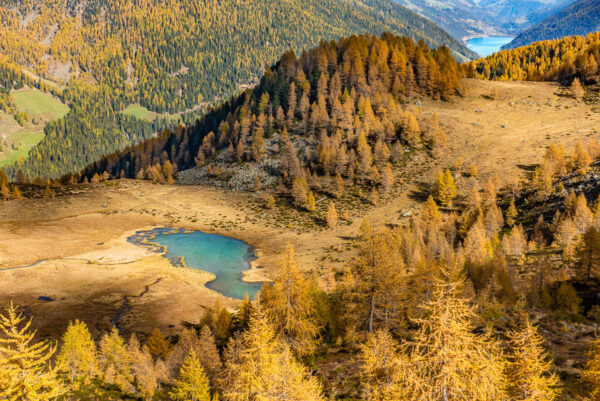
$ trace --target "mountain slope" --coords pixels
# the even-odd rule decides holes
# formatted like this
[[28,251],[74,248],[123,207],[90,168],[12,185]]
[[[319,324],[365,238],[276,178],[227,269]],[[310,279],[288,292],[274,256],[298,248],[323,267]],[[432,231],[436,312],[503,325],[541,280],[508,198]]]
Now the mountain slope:
[[352,37],[335,42],[326,42],[297,59],[293,53],[286,53],[278,64],[266,72],[259,85],[211,112],[193,126],[168,131],[136,146],[106,157],[87,168],[80,179],[94,181],[102,177],[146,178],[154,181],[171,182],[174,169],[185,170],[199,166],[191,176],[197,175],[204,181],[215,181],[237,189],[250,189],[256,179],[264,186],[274,186],[278,181],[301,191],[309,183],[327,193],[332,176],[340,183],[366,185],[370,189],[385,186],[389,160],[404,156],[404,148],[423,143],[430,147],[445,138],[435,120],[418,123],[415,115],[402,105],[409,96],[416,94],[445,99],[452,98],[459,90],[462,71],[446,47],[431,51],[423,43],[416,45],[409,39],[385,34],[380,38],[368,35]]
[[511,42],[505,46],[506,49],[522,46],[535,42],[544,40],[559,39],[566,36],[577,35],[585,35],[600,29],[600,0],[581,0],[567,7],[561,11],[551,16],[534,26],[521,33]]
[[157,113],[175,113],[196,110],[187,120],[193,120],[211,105],[220,102],[258,81],[257,77],[285,51],[291,49],[298,53],[323,41],[353,34],[390,32],[411,37],[433,47],[446,44],[458,58],[475,57],[474,53],[430,21],[389,0],[222,0],[206,0],[199,4],[194,0],[152,0],[28,1],[2,0],[0,4],[0,56],[26,67],[41,77],[61,81],[66,87],[65,94],[73,111],[65,119],[46,127],[46,136],[25,160],[6,170],[14,178],[18,169],[31,178],[38,176],[55,177],[80,170],[86,165],[102,156],[132,144],[168,124],[169,120],[151,124],[144,121],[134,121],[121,113],[128,105],[138,103]]
[[542,20],[547,14],[563,7],[574,0],[519,1],[515,0],[427,0],[423,1],[413,0],[395,0],[399,3],[433,21],[456,38],[462,39],[472,37],[505,34],[514,34]]
[[600,66],[598,60],[600,60],[600,31],[583,36],[569,36],[561,39],[542,41],[513,49],[501,51],[482,59],[472,61],[464,65],[467,75],[475,78],[505,81],[509,80],[558,81],[564,84],[570,84],[576,76],[584,84],[592,84],[600,81]]
[[204,1],[199,4],[192,0],[150,0],[68,1],[64,0],[28,2],[4,0],[0,13],[3,23],[0,32],[5,38],[0,45],[0,52],[23,66],[32,66],[42,77],[58,79],[88,74],[90,80],[125,89],[132,86],[134,99],[154,111],[180,111],[198,105],[200,97],[208,102],[229,97],[238,87],[255,79],[286,50],[292,49],[297,52],[315,46],[321,40],[329,40],[352,34],[391,32],[418,40],[423,39],[430,48],[444,44],[460,55],[473,58],[473,53],[434,24],[389,0],[280,0]]

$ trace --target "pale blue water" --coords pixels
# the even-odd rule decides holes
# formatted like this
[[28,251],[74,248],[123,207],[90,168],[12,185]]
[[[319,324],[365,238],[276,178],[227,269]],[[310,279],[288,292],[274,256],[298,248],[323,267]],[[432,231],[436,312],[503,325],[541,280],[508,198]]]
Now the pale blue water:
[[467,42],[467,47],[473,51],[485,57],[499,51],[502,46],[511,42],[515,37],[493,36],[489,37],[482,37],[470,39]]
[[215,274],[216,279],[206,284],[207,287],[228,297],[239,299],[243,299],[245,292],[253,299],[263,283],[250,283],[242,281],[242,271],[250,268],[250,263],[255,257],[253,247],[240,240],[224,236],[196,231],[175,230],[163,228],[145,232],[139,232],[128,240],[133,243],[150,246],[156,244],[166,247],[167,251],[164,256],[169,259],[176,266],[181,266],[181,258],[182,256],[187,267],[203,270]]

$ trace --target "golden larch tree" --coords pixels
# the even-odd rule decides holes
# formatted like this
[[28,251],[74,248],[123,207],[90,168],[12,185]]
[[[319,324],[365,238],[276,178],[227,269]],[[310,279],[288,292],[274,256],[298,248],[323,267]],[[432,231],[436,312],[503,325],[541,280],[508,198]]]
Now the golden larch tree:
[[288,244],[281,258],[279,273],[268,292],[268,297],[261,297],[261,303],[265,314],[274,324],[275,329],[295,353],[300,356],[309,355],[315,352],[318,343],[317,336],[319,328],[315,321],[315,315],[316,311],[311,289],[305,276],[298,268],[293,246]]
[[443,268],[446,278],[437,279],[432,299],[423,306],[424,317],[413,320],[419,327],[412,340],[403,344],[403,352],[410,356],[410,363],[403,368],[413,370],[409,380],[403,384],[412,391],[412,399],[427,400],[445,400],[450,401],[467,400],[480,401],[505,399],[505,384],[503,374],[504,365],[499,345],[488,335],[474,334],[474,310],[467,300],[461,296],[461,289],[464,284],[464,279],[451,269]]
[[396,328],[401,324],[403,317],[402,303],[404,294],[406,271],[395,238],[389,230],[384,228],[374,230],[366,221],[359,245],[359,253],[346,275],[345,285],[348,299],[346,309],[349,319],[354,322],[357,328],[366,329],[370,333],[379,328]]
[[56,362],[59,370],[67,375],[69,381],[72,385],[76,379],[84,382],[95,376],[97,368],[96,350],[96,346],[90,335],[87,325],[83,322],[77,320],[70,322],[68,327],[62,338],[62,345],[57,356]]
[[571,93],[576,100],[580,101],[582,100],[585,93],[582,85],[580,80],[576,76],[573,80],[570,87]]
[[327,226],[330,228],[334,228],[337,226],[338,220],[338,215],[337,211],[333,202],[330,202],[327,213],[326,218]]
[[99,345],[99,352],[98,359],[100,371],[102,378],[106,383],[117,385],[122,391],[129,392],[133,392],[134,388],[132,384],[134,379],[132,371],[132,359],[130,354],[123,339],[116,328],[113,328],[110,333],[106,333],[101,339]]
[[588,386],[592,400],[600,400],[600,339],[597,338],[590,343],[589,349],[587,354],[588,360],[582,373],[582,378]]
[[266,317],[259,312],[251,318],[249,328],[230,341],[225,353],[225,366],[221,386],[223,401],[319,401],[324,400],[321,388],[318,382],[293,356],[289,346],[277,338],[275,330]]
[[455,184],[454,179],[449,169],[446,169],[445,172],[439,171],[439,172],[434,185],[435,195],[436,199],[444,206],[451,206],[453,200],[457,195],[457,189]]
[[546,353],[543,348],[543,341],[536,328],[528,318],[521,330],[509,332],[509,349],[508,360],[505,367],[506,378],[510,400],[545,401],[553,401],[560,395],[559,378],[551,372],[551,364]]
[[55,399],[67,391],[58,377],[56,367],[51,367],[49,362],[57,348],[49,342],[34,342],[35,332],[30,330],[31,319],[27,320],[12,303],[6,310],[6,314],[0,314],[0,371],[0,399],[31,401],[42,401]]
[[194,351],[191,351],[185,359],[177,379],[174,383],[173,388],[169,395],[174,401],[211,401],[210,393],[209,382],[199,361]]
[[155,328],[148,339],[146,345],[148,349],[154,358],[161,358],[165,361],[171,349],[171,344],[162,333],[159,328]]
[[407,368],[410,362],[404,355],[399,352],[399,345],[387,330],[377,330],[370,334],[365,344],[362,345],[359,358],[361,363],[361,380],[363,397],[369,401],[408,401],[412,395],[411,390],[414,384],[412,370]]

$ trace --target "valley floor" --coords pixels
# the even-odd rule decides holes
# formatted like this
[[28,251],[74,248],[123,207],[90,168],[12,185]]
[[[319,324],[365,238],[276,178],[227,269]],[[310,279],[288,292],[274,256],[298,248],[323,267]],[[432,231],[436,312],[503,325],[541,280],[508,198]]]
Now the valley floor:
[[[202,316],[203,307],[213,305],[218,295],[203,285],[212,278],[210,274],[198,270],[174,268],[167,259],[146,249],[127,242],[127,238],[139,231],[159,227],[176,227],[223,234],[241,239],[256,247],[259,257],[245,279],[252,281],[264,281],[277,266],[279,253],[289,241],[298,248],[300,265],[309,266],[322,257],[326,244],[335,244],[337,237],[328,232],[299,234],[265,226],[259,217],[248,208],[251,198],[249,194],[231,193],[204,187],[154,185],[146,182],[120,181],[86,187],[78,193],[49,199],[32,199],[7,202],[0,209],[0,305],[7,305],[11,300],[30,311],[35,318],[34,324],[42,337],[63,333],[69,320],[77,318],[85,321],[97,334],[108,329],[122,304],[124,296],[134,296],[129,299],[131,310],[122,317],[118,325],[130,332],[149,332],[156,326],[168,334],[181,331],[181,323],[198,321]],[[225,305],[234,307],[238,301],[222,298]],[[148,293],[138,297],[147,284],[151,286]],[[40,296],[53,298],[53,302],[39,300]]]
[[[450,102],[441,102],[424,99],[419,107],[424,114],[437,113],[448,138],[448,146],[433,158],[425,157],[425,152],[416,152],[404,166],[396,170],[397,193],[376,207],[366,207],[350,214],[335,230],[299,230],[292,224],[274,224],[270,211],[261,208],[253,195],[198,186],[164,186],[128,180],[78,186],[70,194],[48,199],[28,199],[0,203],[0,305],[5,307],[11,300],[34,315],[34,325],[42,337],[62,334],[69,320],[85,320],[95,336],[108,329],[123,303],[123,296],[129,296],[130,309],[118,322],[125,331],[147,333],[157,326],[167,335],[178,332],[184,322],[194,322],[200,320],[204,306],[213,305],[218,295],[204,287],[211,274],[191,269],[177,269],[161,256],[127,242],[127,238],[137,231],[159,227],[194,229],[228,235],[244,240],[257,248],[259,257],[246,279],[260,281],[273,275],[278,265],[278,254],[289,241],[295,246],[300,267],[307,269],[315,268],[323,276],[343,267],[353,253],[351,242],[363,217],[398,224],[419,212],[422,194],[426,192],[436,167],[451,167],[461,157],[465,166],[478,165],[480,182],[497,173],[504,181],[525,175],[541,158],[547,146],[552,143],[564,144],[569,153],[577,141],[599,140],[600,115],[592,105],[577,102],[562,94],[562,89],[551,83],[466,81],[467,97]],[[238,301],[222,298],[226,306],[235,307]],[[459,178],[458,183],[464,190],[466,178]],[[39,300],[40,296],[53,298],[52,302]],[[146,286],[150,289],[140,297]]]

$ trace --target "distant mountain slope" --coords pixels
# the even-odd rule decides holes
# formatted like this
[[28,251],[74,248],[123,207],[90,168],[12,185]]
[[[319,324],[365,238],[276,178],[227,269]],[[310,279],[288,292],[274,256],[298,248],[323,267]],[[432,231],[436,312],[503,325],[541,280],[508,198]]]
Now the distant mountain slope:
[[529,29],[521,33],[511,42],[503,48],[514,48],[538,41],[555,39],[573,35],[583,35],[600,30],[600,0],[581,0],[567,7],[558,13],[551,16]]
[[287,50],[292,49],[299,54],[323,40],[327,41],[354,34],[390,32],[423,41],[430,47],[448,46],[456,57],[461,59],[477,57],[468,48],[430,21],[390,0],[67,0],[0,0],[0,57],[26,67],[39,76],[60,81],[66,86],[65,96],[73,110],[66,117],[46,128],[46,136],[29,154],[28,158],[6,170],[14,177],[19,169],[29,176],[57,177],[66,173],[80,171],[84,166],[105,154],[113,152],[152,134],[155,128],[164,126],[141,121],[134,121],[121,113],[129,104],[139,104],[157,113],[174,113],[195,110],[197,114],[258,82],[258,77]]
[[68,80],[73,76],[87,75],[87,80],[125,89],[130,86],[136,101],[157,112],[174,112],[191,108],[204,101],[211,102],[231,96],[240,86],[252,82],[285,51],[291,49],[298,52],[316,45],[322,40],[329,40],[352,34],[391,32],[424,41],[430,47],[447,46],[458,55],[471,58],[476,55],[433,23],[390,0],[208,0],[199,2],[195,0],[51,0],[0,0],[0,52],[19,64],[33,68],[45,78]]
[[523,29],[531,26],[545,18],[547,15],[571,3],[574,0],[426,0],[395,0],[400,4],[430,19],[456,38],[461,39],[480,36],[486,36],[502,34],[515,34]]
[[462,66],[468,76],[481,79],[502,80],[558,81],[564,84],[570,84],[576,76],[584,84],[594,84],[600,82],[600,31],[583,36],[570,36],[558,39],[536,42],[529,45],[497,52],[487,57],[472,61]]

